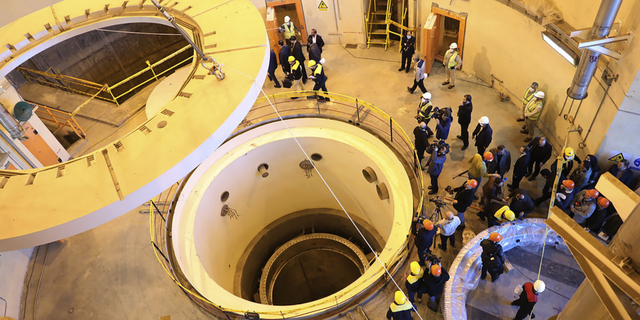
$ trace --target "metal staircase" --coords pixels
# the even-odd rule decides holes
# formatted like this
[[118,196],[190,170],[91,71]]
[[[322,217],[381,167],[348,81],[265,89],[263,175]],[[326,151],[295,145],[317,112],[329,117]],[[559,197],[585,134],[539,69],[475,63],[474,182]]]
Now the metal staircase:
[[[390,0],[370,0],[367,14],[365,17],[367,28],[367,48],[369,48],[371,44],[380,45],[384,45],[385,51],[391,44],[390,34],[400,36],[400,40],[403,36],[403,31],[412,30],[404,26],[404,23],[408,10],[405,6],[405,2],[402,0],[402,17],[400,22],[393,21],[394,2]],[[390,29],[391,25],[397,26],[400,31],[400,33],[395,32]]]

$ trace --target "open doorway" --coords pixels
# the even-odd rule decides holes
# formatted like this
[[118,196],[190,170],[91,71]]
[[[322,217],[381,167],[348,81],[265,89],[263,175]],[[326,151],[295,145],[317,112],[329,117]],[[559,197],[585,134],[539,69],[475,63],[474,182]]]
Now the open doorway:
[[429,73],[433,65],[434,61],[442,62],[443,58],[451,43],[456,42],[458,47],[459,54],[463,59],[464,51],[464,40],[467,16],[466,13],[462,14],[457,13],[434,6],[431,11],[424,24],[422,46],[421,46],[426,65],[425,71]]
[[281,1],[273,1],[267,3],[268,10],[267,17],[267,23],[269,38],[272,48],[277,48],[276,43],[280,40],[285,41],[283,33],[278,32],[277,28],[284,24],[284,18],[288,15],[301,34],[296,36],[297,40],[303,45],[306,45],[307,38],[308,36],[306,28],[302,5],[300,0],[283,0]]
[[444,57],[451,43],[458,42],[458,37],[460,29],[460,21],[443,15],[443,19],[440,19],[440,30],[442,30],[439,36],[440,38],[438,52],[438,56]]

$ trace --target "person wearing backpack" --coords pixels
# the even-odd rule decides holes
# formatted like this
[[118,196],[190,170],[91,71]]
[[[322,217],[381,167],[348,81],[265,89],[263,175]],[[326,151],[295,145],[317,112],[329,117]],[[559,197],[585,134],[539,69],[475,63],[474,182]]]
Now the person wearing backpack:
[[502,241],[502,236],[496,232],[490,234],[489,238],[481,241],[480,245],[483,251],[481,255],[482,265],[482,269],[481,278],[482,280],[486,279],[487,271],[491,276],[492,282],[495,282],[504,271],[503,267],[505,259],[502,246],[498,242]]

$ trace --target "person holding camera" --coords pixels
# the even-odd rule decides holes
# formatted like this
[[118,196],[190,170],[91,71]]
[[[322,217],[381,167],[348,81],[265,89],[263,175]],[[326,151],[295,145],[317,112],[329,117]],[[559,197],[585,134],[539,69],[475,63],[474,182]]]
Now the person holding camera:
[[451,246],[455,248],[455,232],[457,228],[461,223],[460,219],[456,216],[451,211],[447,211],[446,218],[442,219],[435,224],[440,230],[440,239],[441,243],[437,246],[443,251],[447,251],[447,239]]
[[473,179],[468,179],[470,180],[465,181],[461,186],[451,190],[456,193],[453,202],[453,207],[457,210],[460,221],[460,226],[463,230],[465,227],[465,223],[464,214],[466,210],[472,203],[474,199],[475,188],[476,189],[478,185],[477,181]]
[[431,252],[430,248],[433,244],[433,240],[436,234],[436,230],[432,220],[426,219],[419,221],[418,217],[416,216],[412,225],[412,232],[415,236],[414,243],[418,251],[419,263],[421,266],[425,266],[425,254]]
[[482,269],[481,278],[482,280],[486,279],[487,271],[491,276],[492,282],[495,282],[504,271],[504,265],[505,259],[503,249],[499,243],[502,239],[502,236],[496,232],[490,234],[489,238],[481,241],[480,245],[482,248],[481,261],[482,259]]
[[471,120],[471,116],[473,108],[471,95],[465,94],[463,99],[459,107],[457,114],[458,118],[458,122],[461,128],[461,134],[456,137],[463,141],[463,146],[460,150],[467,150],[469,143],[469,135],[468,128],[470,124]]
[[432,264],[429,268],[430,272],[423,277],[423,282],[426,293],[429,295],[429,300],[428,307],[433,311],[437,312],[439,303],[443,292],[445,284],[450,278],[450,277],[446,270],[442,268],[439,262]]
[[439,190],[438,183],[438,178],[442,171],[444,162],[446,161],[446,155],[448,152],[448,145],[443,141],[445,140],[440,140],[440,142],[430,145],[425,151],[430,154],[427,166],[427,173],[429,174],[431,181],[431,186],[428,187],[431,191],[428,192],[429,195],[437,194]]
[[452,121],[451,116],[451,108],[443,108],[437,113],[436,122],[436,138],[440,140],[445,140],[448,138],[450,127]]

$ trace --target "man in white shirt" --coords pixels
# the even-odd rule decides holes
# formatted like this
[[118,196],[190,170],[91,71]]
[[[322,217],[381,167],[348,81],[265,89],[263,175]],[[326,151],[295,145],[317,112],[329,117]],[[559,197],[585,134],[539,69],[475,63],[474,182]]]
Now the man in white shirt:
[[446,214],[446,218],[439,221],[435,224],[440,230],[440,236],[441,242],[438,246],[441,250],[446,251],[447,247],[447,238],[449,241],[451,246],[454,247],[455,245],[455,232],[457,228],[461,223],[460,219],[456,216],[449,210]]

